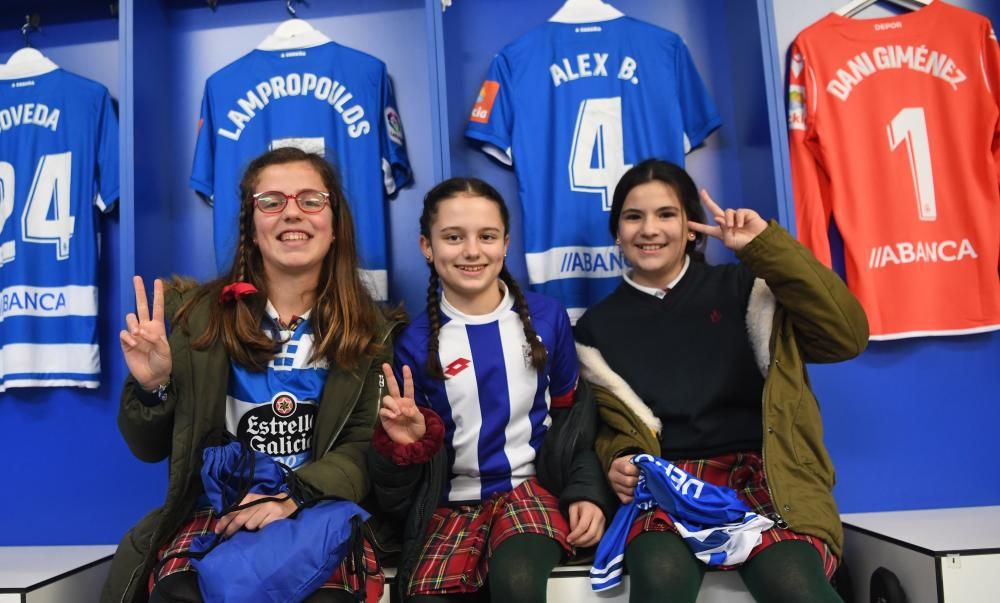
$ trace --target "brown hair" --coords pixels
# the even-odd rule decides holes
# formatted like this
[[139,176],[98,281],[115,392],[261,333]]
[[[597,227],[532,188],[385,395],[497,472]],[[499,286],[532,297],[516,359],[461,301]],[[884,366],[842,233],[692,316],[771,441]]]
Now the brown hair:
[[[681,204],[686,220],[705,223],[705,216],[695,183],[687,172],[679,166],[667,161],[656,159],[647,159],[628,170],[617,183],[614,193],[609,215],[609,230],[613,238],[617,238],[620,219],[625,200],[629,193],[638,186],[649,182],[658,181],[671,188],[677,196]],[[693,261],[705,262],[704,249],[706,240],[703,233],[692,231],[696,238],[687,242],[685,251]]]
[[[188,314],[201,298],[210,296],[210,326],[192,342],[193,349],[204,350],[221,340],[231,359],[252,370],[264,370],[276,352],[278,344],[261,329],[267,298],[267,286],[260,249],[253,241],[255,207],[253,197],[261,172],[267,167],[296,162],[307,162],[321,177],[330,195],[330,204],[333,214],[334,242],[323,261],[310,318],[315,338],[311,361],[321,358],[349,370],[355,368],[362,356],[375,354],[380,346],[376,339],[378,309],[358,273],[359,264],[352,217],[338,177],[333,167],[321,156],[290,147],[269,151],[250,162],[240,183],[239,241],[229,274],[207,284],[178,311],[175,321],[184,328],[188,327]],[[258,294],[226,302],[218,302],[224,285],[239,281],[248,282],[258,289]]]
[[[489,184],[479,179],[470,177],[457,177],[443,181],[430,190],[424,198],[423,209],[420,219],[420,232],[427,240],[431,240],[431,225],[436,217],[439,204],[445,200],[463,197],[480,197],[490,200],[498,206],[501,216],[505,234],[509,232],[509,211],[501,195]],[[427,311],[430,329],[428,340],[428,355],[426,369],[428,375],[437,379],[445,379],[439,356],[439,335],[441,326],[440,311],[440,278],[433,264],[429,263],[430,276],[427,292]],[[538,372],[543,370],[547,361],[547,352],[533,327],[526,300],[521,289],[504,264],[498,277],[507,285],[515,301],[515,306],[522,324],[525,338],[531,349],[531,363]]]

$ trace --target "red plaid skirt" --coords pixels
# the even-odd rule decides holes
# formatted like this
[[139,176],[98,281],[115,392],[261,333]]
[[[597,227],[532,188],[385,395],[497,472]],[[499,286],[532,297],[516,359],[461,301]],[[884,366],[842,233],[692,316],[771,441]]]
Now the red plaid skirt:
[[[188,551],[195,537],[212,532],[218,520],[210,508],[195,513],[191,519],[178,530],[172,541],[160,549],[157,556],[157,561],[168,555]],[[376,574],[368,576],[366,583],[366,603],[377,603],[382,595],[385,577],[378,563],[377,557],[371,544],[366,536],[363,543],[365,562],[369,571],[379,570]],[[320,588],[345,590],[352,593],[357,591],[359,586],[358,576],[350,568],[350,556],[344,558],[332,575]],[[188,557],[173,558],[164,563],[158,574],[159,579],[180,571],[194,571]],[[152,592],[155,578],[151,575],[148,584],[149,592]]]
[[[739,497],[758,515],[770,517],[774,512],[763,470],[763,460],[761,454],[756,452],[726,454],[701,460],[674,461],[675,466],[700,480],[719,486],[724,486],[734,489]],[[837,567],[839,561],[822,539],[813,536],[798,533],[788,529],[775,526],[761,533],[762,541],[749,553],[748,560],[769,546],[784,540],[802,540],[811,544],[820,554],[826,576],[830,579]],[[627,543],[643,532],[676,532],[672,521],[664,510],[656,508],[649,511],[641,512],[633,524],[627,538]],[[726,570],[738,567],[730,565],[717,568]]]
[[470,593],[478,590],[485,584],[489,559],[500,544],[510,537],[520,534],[540,534],[557,541],[568,554],[573,550],[566,538],[570,530],[567,521],[560,512],[557,498],[547,491],[532,477],[509,492],[496,494],[479,504],[437,508],[430,520],[426,534],[427,538],[409,585],[409,595]]

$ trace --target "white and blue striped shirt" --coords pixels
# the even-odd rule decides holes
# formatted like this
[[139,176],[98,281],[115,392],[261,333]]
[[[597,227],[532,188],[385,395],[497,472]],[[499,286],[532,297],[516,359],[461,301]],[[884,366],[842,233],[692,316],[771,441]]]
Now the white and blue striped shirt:
[[313,346],[313,333],[308,311],[287,328],[280,324],[276,310],[268,301],[262,327],[272,339],[283,341],[281,348],[263,372],[253,372],[232,361],[228,386],[226,413],[227,430],[252,449],[265,453],[294,469],[309,463],[316,413],[328,372],[328,363],[324,358],[310,363]]
[[561,304],[550,298],[531,293],[525,294],[532,323],[548,353],[548,362],[541,374],[531,365],[530,348],[525,339],[522,323],[509,293],[505,290],[503,301],[489,314],[474,316],[463,314],[442,298],[440,309],[439,358],[446,378],[443,382],[426,376],[427,344],[430,330],[427,312],[422,313],[401,335],[396,344],[397,375],[404,363],[412,368],[416,403],[433,409],[442,418],[445,426],[445,443],[450,465],[450,478],[443,497],[449,501],[480,501],[495,493],[509,491],[535,474],[535,458],[543,438],[551,423],[550,408],[571,405],[577,379],[578,367],[569,318]]

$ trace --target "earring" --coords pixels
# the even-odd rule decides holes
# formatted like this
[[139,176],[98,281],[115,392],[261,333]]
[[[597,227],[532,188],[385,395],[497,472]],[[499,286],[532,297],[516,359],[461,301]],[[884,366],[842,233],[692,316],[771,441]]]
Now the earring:
[[696,237],[697,236],[693,233],[689,233],[688,235],[688,239],[694,241]]
[[615,244],[619,246],[620,246],[620,238],[616,238],[615,240]]
[[428,256],[425,256],[425,260],[427,263],[431,263],[432,262],[432,258],[430,255],[426,255]]

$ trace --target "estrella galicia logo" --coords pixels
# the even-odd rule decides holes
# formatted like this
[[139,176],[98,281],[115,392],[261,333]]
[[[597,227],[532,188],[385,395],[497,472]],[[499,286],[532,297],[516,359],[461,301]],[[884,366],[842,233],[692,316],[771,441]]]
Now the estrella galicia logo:
[[310,401],[301,402],[291,392],[280,392],[273,396],[270,403],[257,404],[240,418],[237,428],[237,437],[243,442],[248,443],[253,450],[265,453],[273,457],[283,457],[281,461],[294,467],[308,459],[317,406]]

